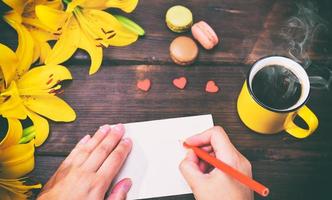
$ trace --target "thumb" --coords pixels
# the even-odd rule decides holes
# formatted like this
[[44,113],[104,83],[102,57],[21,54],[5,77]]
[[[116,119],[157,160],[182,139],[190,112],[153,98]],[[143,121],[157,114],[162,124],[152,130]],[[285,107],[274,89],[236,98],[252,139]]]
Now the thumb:
[[184,160],[181,163],[179,167],[182,174],[186,181],[189,185],[192,188],[199,184],[204,174],[200,171],[199,164],[199,159],[191,149],[189,149]]
[[118,182],[113,188],[111,192],[111,193],[107,199],[108,200],[125,200],[128,193],[132,185],[132,181],[128,178],[125,178]]

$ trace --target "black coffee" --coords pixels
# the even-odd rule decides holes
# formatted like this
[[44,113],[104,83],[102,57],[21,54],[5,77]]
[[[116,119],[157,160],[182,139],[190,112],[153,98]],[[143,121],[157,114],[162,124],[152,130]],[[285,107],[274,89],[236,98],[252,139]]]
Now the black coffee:
[[254,94],[260,102],[269,107],[276,109],[286,109],[296,104],[299,99],[301,95],[302,88],[299,80],[295,74],[291,71],[283,66],[277,65],[270,65],[263,68],[259,71],[257,73],[254,77],[252,81],[252,89]]

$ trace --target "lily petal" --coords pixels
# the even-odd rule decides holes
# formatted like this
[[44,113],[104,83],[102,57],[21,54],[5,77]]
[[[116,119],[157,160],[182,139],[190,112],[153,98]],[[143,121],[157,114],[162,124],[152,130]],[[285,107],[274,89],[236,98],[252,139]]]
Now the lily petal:
[[53,48],[50,53],[45,60],[46,65],[47,64],[58,64],[63,62],[69,59],[74,53],[77,49],[79,38],[78,36],[80,35],[79,27],[77,23],[73,17],[69,21],[67,26],[63,28],[63,32]]
[[98,24],[98,26],[103,28],[106,32],[112,32],[108,34],[108,41],[109,45],[114,46],[125,46],[130,44],[134,42],[138,39],[138,34],[135,33],[129,30],[122,25],[115,17],[108,13],[103,11],[91,9],[85,9],[87,10],[83,10],[83,13],[86,18],[91,21],[97,24]]
[[32,193],[31,190],[41,188],[42,184],[35,184],[31,185],[26,183],[27,178],[11,179],[6,179],[0,178],[0,195],[2,200],[28,200],[30,196],[31,198]]
[[15,75],[16,69],[17,64],[18,66],[18,60],[16,55],[11,49],[6,46],[2,44],[0,44],[0,53],[1,51],[0,58],[0,68],[4,77],[6,86],[12,81]]
[[22,89],[27,88],[41,88],[43,89],[50,88],[56,84],[60,81],[72,79],[71,73],[70,72],[66,67],[59,65],[44,65],[46,66],[35,67],[30,70],[19,79],[17,83],[18,87],[18,88]]
[[35,129],[36,136],[34,142],[35,142],[35,146],[38,147],[42,145],[45,141],[47,138],[49,134],[49,124],[47,120],[40,116],[34,113],[27,109],[27,113],[32,122],[33,122]]
[[24,9],[24,8],[29,1],[23,0],[1,0],[9,6],[14,10],[20,14],[22,14]]
[[43,64],[45,60],[48,55],[51,51],[51,48],[47,41],[53,40],[57,40],[58,36],[56,36],[50,32],[39,29],[31,29],[29,30],[31,34],[31,35],[33,38],[35,46],[34,53],[34,63],[39,57],[39,62]]
[[54,121],[58,121],[69,122],[75,120],[76,116],[76,115],[73,109],[64,101],[58,97],[56,96],[49,95],[45,96],[41,96],[33,96],[33,98],[25,97],[23,97],[25,106],[31,110],[50,119]]
[[86,0],[71,0],[70,3],[68,3],[67,7],[66,12],[73,12],[75,8],[80,7],[81,7]]
[[138,0],[96,0],[98,1],[85,0],[85,2],[80,5],[84,8],[90,8],[94,9],[103,10],[109,8],[118,8],[128,13],[133,11],[136,7],[138,3]]
[[34,140],[32,140],[32,141],[26,144],[20,144],[14,145],[2,150],[0,150],[0,162],[1,164],[0,177],[5,178],[18,178],[23,176],[32,171],[34,167],[34,151],[35,149],[34,144]]
[[106,4],[107,8],[112,8],[110,7],[117,8],[118,8],[128,13],[132,12],[136,7],[138,3],[138,0],[107,0]]
[[40,42],[39,47],[40,45],[40,50],[39,63],[45,63],[46,58],[47,58],[51,51],[51,49],[50,45],[46,42]]
[[34,45],[32,37],[26,28],[22,25],[13,20],[6,18],[5,18],[8,23],[17,31],[18,37],[18,46],[16,50],[16,52],[19,62],[17,66],[17,72],[16,77],[18,77],[23,74],[29,69],[32,62],[33,56],[33,51]]
[[7,132],[5,138],[1,141],[0,142],[0,149],[4,149],[10,146],[18,144],[19,141],[22,136],[22,126],[19,120],[14,118],[7,118],[8,127]]
[[55,32],[60,30],[58,29],[64,25],[66,20],[70,17],[67,13],[61,10],[58,10],[54,8],[48,6],[42,5],[37,5],[35,8],[35,12],[40,21],[46,26],[47,26],[53,30]]
[[[48,26],[41,22],[37,17],[33,18],[29,17],[23,17],[22,19],[22,23],[27,27],[30,32],[35,31],[41,30],[46,31],[53,32],[55,31]],[[32,33],[31,35],[33,35]]]
[[48,0],[35,0],[36,4],[37,5],[41,4],[42,5],[46,5],[48,6],[56,9],[61,10],[64,8],[62,1],[63,0],[50,0],[52,1]]
[[79,44],[79,48],[83,49],[86,51],[87,51],[91,58],[91,63],[89,71],[90,76],[91,75],[98,71],[101,65],[103,56],[103,51],[101,47],[97,46],[96,45],[95,40],[94,40],[89,37],[83,32],[81,32],[80,42]]
[[7,118],[11,118],[24,119],[27,117],[26,112],[26,110],[22,103],[22,99],[20,98],[19,94],[15,81],[12,81],[7,89],[1,93],[1,95],[5,95],[9,98],[8,99],[1,103],[0,106],[0,113],[3,117]]

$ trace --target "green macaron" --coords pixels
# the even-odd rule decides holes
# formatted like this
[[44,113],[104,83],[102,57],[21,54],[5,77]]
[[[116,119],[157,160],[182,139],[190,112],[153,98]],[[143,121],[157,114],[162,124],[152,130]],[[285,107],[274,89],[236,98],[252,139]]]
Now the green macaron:
[[180,5],[176,5],[168,9],[167,13],[166,14],[166,23],[169,28],[170,29],[175,32],[179,33],[187,31],[192,25],[193,23],[193,17],[192,13],[189,9],[185,7]]

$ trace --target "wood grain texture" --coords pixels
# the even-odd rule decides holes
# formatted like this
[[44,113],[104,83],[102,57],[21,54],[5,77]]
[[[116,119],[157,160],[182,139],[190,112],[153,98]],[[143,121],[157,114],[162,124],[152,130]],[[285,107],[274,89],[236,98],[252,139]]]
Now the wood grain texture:
[[[31,176],[45,183],[80,138],[87,134],[92,134],[101,125],[107,123],[123,123],[211,113],[216,124],[224,127],[235,146],[252,162],[255,178],[270,187],[271,195],[266,199],[281,200],[331,199],[331,194],[329,194],[332,163],[332,115],[332,92],[313,90],[308,105],[319,116],[320,124],[317,132],[305,140],[298,140],[283,132],[275,135],[267,136],[254,133],[244,126],[237,115],[236,101],[247,72],[254,61],[263,56],[277,54],[289,56],[289,46],[279,33],[289,18],[297,14],[295,1],[277,0],[208,0],[179,1],[173,0],[141,0],[136,10],[129,16],[146,30],[147,34],[133,45],[126,47],[104,49],[104,58],[103,65],[98,73],[92,76],[88,76],[89,57],[83,51],[78,51],[72,59],[65,63],[73,74],[74,81],[66,83],[65,92],[62,96],[77,112],[77,121],[70,123],[58,123],[50,122],[51,128],[50,136],[44,145],[36,150],[36,168]],[[183,68],[172,64],[168,52],[169,43],[178,35],[168,30],[164,22],[164,17],[168,8],[176,4],[184,4],[193,11],[195,21],[205,20],[214,28],[221,39],[221,43],[212,51],[206,51],[201,48],[199,58],[193,66]],[[327,22],[328,32],[313,38],[309,53],[311,60],[320,67],[330,67],[332,53],[331,24]],[[0,24],[0,42],[6,44],[15,49],[17,41],[15,32],[4,24]],[[319,14],[326,19],[331,19],[331,2],[327,0],[318,1]],[[147,93],[137,90],[136,81],[145,78],[151,78],[153,88]],[[186,90],[178,90],[171,83],[173,79],[180,76],[187,76],[188,84]],[[209,80],[214,80],[220,86],[220,92],[216,94],[208,94],[204,91],[205,83]],[[192,195],[160,198],[158,199],[193,199]]]

